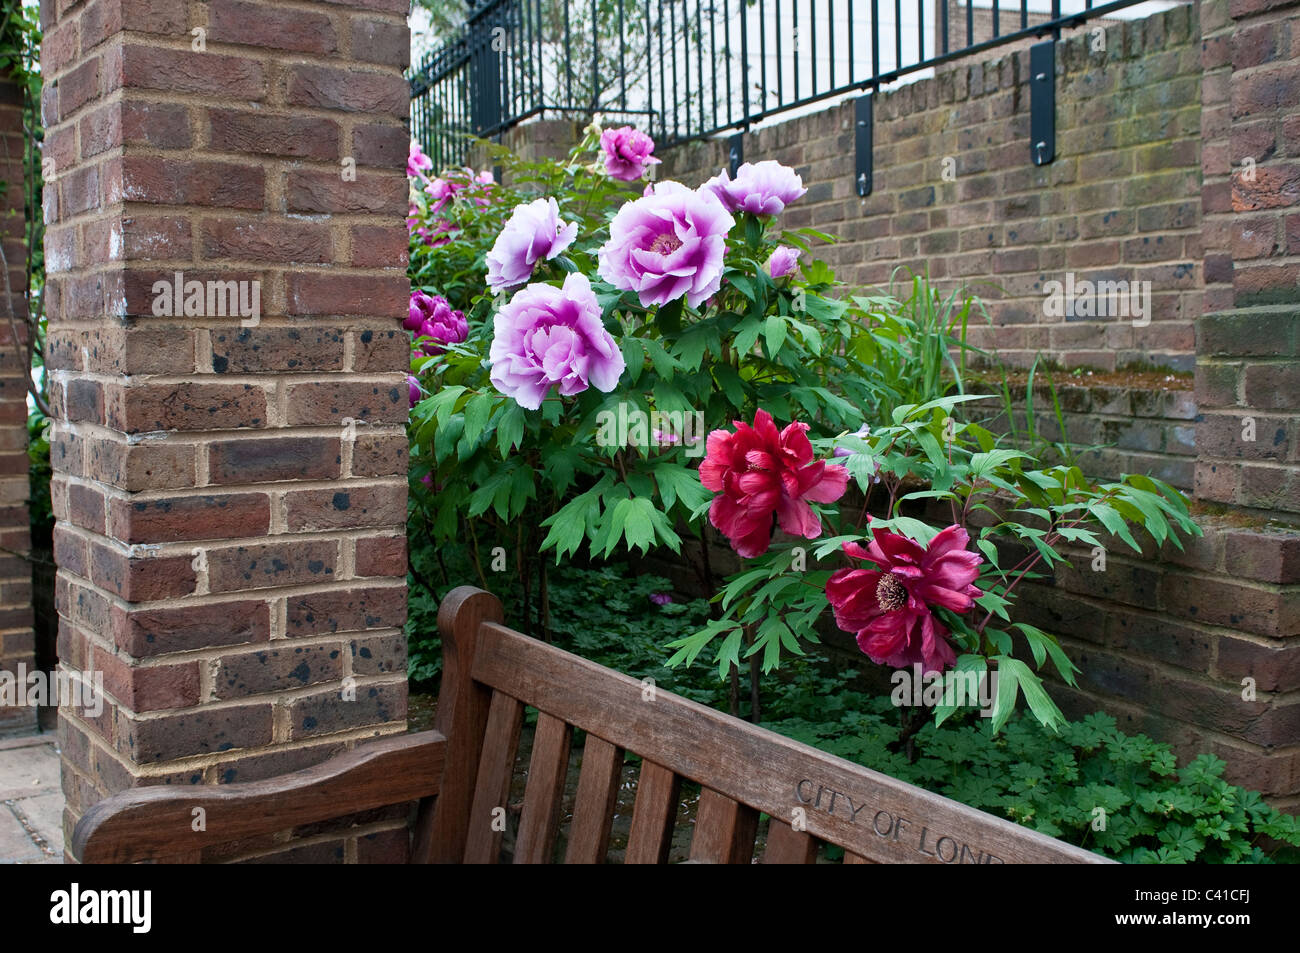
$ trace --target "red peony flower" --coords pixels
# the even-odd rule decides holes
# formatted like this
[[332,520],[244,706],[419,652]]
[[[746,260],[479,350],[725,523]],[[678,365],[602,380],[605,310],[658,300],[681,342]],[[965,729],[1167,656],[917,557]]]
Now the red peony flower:
[[855,634],[859,648],[875,662],[902,669],[920,661],[925,672],[942,671],[956,662],[956,654],[947,639],[950,631],[930,612],[933,605],[961,613],[970,609],[981,591],[972,584],[980,572],[981,556],[966,549],[970,538],[963,528],[953,524],[940,532],[927,547],[892,531],[878,530],[865,550],[857,543],[846,543],[843,548],[851,558],[873,561],[879,570],[843,569],[832,574],[825,587],[837,624],[843,630]]
[[708,436],[706,457],[698,468],[703,486],[721,495],[715,498],[710,509],[710,522],[729,539],[736,552],[747,559],[763,554],[769,547],[775,523],[786,533],[812,539],[819,536],[823,527],[808,501],[828,503],[839,499],[846,490],[848,475],[846,467],[813,460],[813,449],[806,435],[809,425],[795,421],[779,433],[769,412],[759,409],[753,426],[735,420],[736,431],[715,430]]

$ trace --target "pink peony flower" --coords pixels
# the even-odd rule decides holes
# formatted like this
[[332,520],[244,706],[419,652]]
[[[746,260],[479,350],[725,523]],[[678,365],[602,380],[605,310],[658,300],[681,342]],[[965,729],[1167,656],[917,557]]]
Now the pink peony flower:
[[801,254],[801,250],[785,246],[778,246],[771,255],[765,265],[765,269],[771,278],[778,279],[786,276],[794,272]]
[[735,421],[736,431],[715,430],[708,436],[706,456],[699,468],[701,484],[719,494],[710,506],[710,522],[729,539],[736,552],[747,559],[767,552],[775,524],[787,533],[813,539],[822,533],[821,521],[808,502],[829,503],[839,499],[847,489],[848,473],[846,467],[813,460],[813,449],[806,435],[808,424],[794,421],[779,433],[769,412],[759,409],[752,427],[741,421]]
[[446,179],[439,177],[428,181],[423,190],[429,197],[429,213],[434,214],[440,212],[445,205],[450,201],[458,190],[454,184]]
[[403,322],[403,327],[418,337],[429,337],[434,343],[425,343],[422,348],[424,353],[431,356],[442,353],[445,349],[438,344],[460,343],[468,338],[468,325],[463,313],[452,309],[450,303],[441,296],[415,291],[411,295],[407,318]]
[[426,178],[423,173],[432,168],[432,159],[423,153],[418,141],[411,140],[408,158],[407,173],[408,177]]
[[730,212],[748,212],[758,215],[775,215],[806,193],[801,179],[794,170],[773,160],[765,160],[755,164],[745,163],[739,167],[735,181],[731,180],[726,169],[703,185],[701,189],[713,192]]
[[948,639],[949,631],[930,610],[934,605],[956,612],[968,611],[982,592],[973,585],[980,572],[981,556],[966,549],[970,536],[955,523],[942,531],[926,546],[888,530],[875,531],[866,550],[856,543],[846,543],[843,549],[851,558],[872,561],[879,569],[841,569],[831,575],[826,584],[827,597],[833,608],[837,626],[855,635],[860,649],[876,663],[901,668],[920,662],[925,672],[942,671],[956,662],[956,654]]
[[660,305],[684,296],[692,307],[711,296],[720,287],[726,236],[736,222],[711,193],[691,190],[677,182],[659,182],[651,195],[623,204],[610,225],[611,238],[599,251],[599,275],[618,289],[636,291],[642,306]]
[[459,229],[453,224],[442,218],[433,219],[434,228],[432,230],[424,226],[418,224],[419,218],[412,216],[407,219],[409,232],[413,235],[418,235],[427,246],[436,248],[446,245],[459,233]]
[[649,165],[658,164],[661,160],[652,156],[654,142],[648,135],[630,126],[617,129],[605,130],[601,136],[601,147],[605,154],[605,168],[610,177],[623,181],[634,181],[644,175]]
[[660,606],[670,604],[674,601],[671,594],[656,592],[649,594],[649,599],[652,603]]
[[494,292],[524,284],[531,278],[537,262],[555,258],[569,247],[577,236],[577,224],[561,222],[556,199],[550,198],[519,205],[512,214],[487,255],[487,282]]
[[412,408],[422,399],[422,391],[418,379],[408,374],[407,378],[410,408]]
[[585,274],[571,273],[560,288],[545,284],[531,284],[516,293],[494,316],[494,335],[489,354],[492,385],[526,409],[536,410],[552,386],[557,384],[560,395],[569,396],[593,386],[604,393],[613,390],[626,365],[619,347],[602,323],[602,312]]
[[484,208],[491,204],[490,194],[495,185],[495,179],[491,170],[485,170],[475,173],[469,167],[463,169],[469,180],[469,187],[466,191],[470,193],[469,198],[477,207]]

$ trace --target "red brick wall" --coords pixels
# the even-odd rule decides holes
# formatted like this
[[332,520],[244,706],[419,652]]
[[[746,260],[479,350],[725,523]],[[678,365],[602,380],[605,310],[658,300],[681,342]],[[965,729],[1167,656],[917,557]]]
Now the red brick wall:
[[[27,501],[29,497],[27,446],[26,290],[24,228],[24,192],[22,108],[19,88],[6,77],[0,77],[0,180],[8,185],[0,210],[0,234],[9,268],[8,282],[12,292],[9,302],[15,320],[11,326],[8,307],[0,318],[0,671],[17,673],[19,664],[27,671],[34,670],[31,565],[24,557],[31,549]],[[36,727],[36,709],[0,706],[0,736]]]
[[1196,396],[1202,412],[1196,435],[1200,451],[1196,474],[1196,493],[1205,500],[1246,505],[1277,514],[1300,514],[1300,316],[1300,16],[1295,3],[1276,0],[1230,0],[1210,8],[1205,18],[1204,197],[1205,290],[1207,315],[1202,322]]
[[[45,0],[45,117],[58,180],[46,193],[54,484],[61,665],[102,672],[109,704],[98,719],[73,708],[61,711],[67,827],[106,794],[142,784],[247,781],[306,766],[371,737],[405,727],[406,334],[399,328],[410,290],[405,273],[407,0],[304,3],[161,0]],[[154,285],[181,271],[187,280],[260,281],[261,321],[217,314],[157,316]],[[357,828],[307,831],[295,857],[354,861],[370,835],[401,823],[386,815]],[[262,853],[284,845],[270,841],[237,848]]]
[[[786,226],[812,226],[836,236],[838,243],[820,252],[846,281],[860,285],[886,284],[897,266],[928,272],[942,288],[972,284],[988,304],[994,325],[974,327],[971,343],[992,349],[1007,364],[1028,365],[1040,351],[1066,365],[1111,369],[1133,363],[1164,365],[1190,373],[1195,363],[1194,321],[1200,312],[1200,42],[1196,7],[1188,5],[1146,19],[1108,27],[1104,52],[1093,51],[1088,30],[1077,31],[1057,46],[1057,159],[1039,168],[1029,162],[1028,52],[991,53],[877,97],[874,110],[874,189],[865,200],[854,193],[853,103],[757,130],[745,138],[745,160],[776,159],[799,170],[810,192],[781,219]],[[1066,320],[1044,314],[1044,285],[1070,271],[1079,279],[1151,281],[1153,315],[1144,328],[1120,318]],[[658,176],[696,185],[725,165],[724,142],[697,142],[667,150]],[[945,157],[954,160],[955,181],[944,180]]]

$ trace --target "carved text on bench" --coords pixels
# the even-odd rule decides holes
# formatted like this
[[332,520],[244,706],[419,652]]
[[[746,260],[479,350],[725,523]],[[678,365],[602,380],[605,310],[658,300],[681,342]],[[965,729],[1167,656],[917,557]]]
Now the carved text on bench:
[[847,816],[853,824],[868,824],[877,836],[907,845],[914,851],[947,863],[1004,864],[1003,859],[988,852],[975,850],[965,843],[931,829],[928,825],[919,825],[905,817],[881,809],[871,813],[865,800],[855,801],[852,795],[838,791],[808,779],[801,779],[795,786],[795,798],[801,803],[833,815]]

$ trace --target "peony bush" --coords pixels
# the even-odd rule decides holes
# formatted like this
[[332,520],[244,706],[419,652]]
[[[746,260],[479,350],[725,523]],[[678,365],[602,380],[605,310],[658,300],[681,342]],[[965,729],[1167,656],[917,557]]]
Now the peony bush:
[[[721,677],[748,665],[755,681],[820,640],[819,627],[831,624],[852,635],[866,658],[893,669],[997,679],[991,715],[999,729],[1023,697],[1035,718],[1052,728],[1063,720],[1040,675],[1047,664],[1068,684],[1077,670],[1053,636],[1015,617],[1017,586],[1055,567],[1069,546],[1102,547],[1114,539],[1140,550],[1136,529],[1162,544],[1198,532],[1178,491],[1146,475],[1094,484],[1076,466],[1045,466],[963,412],[983,395],[964,393],[965,327],[974,302],[955,293],[943,299],[919,278],[911,298],[853,293],[813,251],[831,238],[812,229],[783,227],[782,213],[807,191],[796,171],[771,161],[743,165],[694,189],[673,181],[645,181],[659,163],[644,132],[594,127],[564,160],[528,164],[485,144],[506,182],[466,168],[430,178],[430,164],[415,145],[411,154],[412,394],[412,518],[434,546],[468,540],[481,586],[490,588],[486,566],[508,567],[522,577],[527,616],[546,635],[548,562],[601,559],[659,548],[682,554],[687,538],[715,615],[699,632],[665,646],[669,666],[694,664],[707,650]],[[721,580],[713,573],[708,544],[720,539],[733,549],[742,568]],[[940,723],[958,707],[946,697],[926,705]]]

